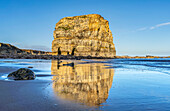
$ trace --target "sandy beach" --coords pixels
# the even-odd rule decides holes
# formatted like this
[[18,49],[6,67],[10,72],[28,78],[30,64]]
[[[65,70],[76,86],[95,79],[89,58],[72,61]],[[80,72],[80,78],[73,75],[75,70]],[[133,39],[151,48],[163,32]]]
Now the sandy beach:
[[0,110],[3,111],[45,111],[68,110],[80,110],[90,109],[89,107],[68,101],[64,101],[59,98],[55,95],[54,94],[52,88],[52,81],[44,79],[39,79],[38,76],[36,80],[29,80],[25,81],[23,80],[15,81],[5,80],[7,74],[18,69],[19,67],[4,66],[0,66],[0,78],[1,76],[0,85]]
[[[70,110],[68,111],[79,110],[113,110],[117,111],[124,110],[122,111],[137,110],[155,110],[160,111],[170,109],[170,96],[169,83],[170,75],[169,65],[170,59],[127,59],[93,60],[84,60],[78,61],[64,60],[60,63],[54,60],[42,60],[38,59],[34,60],[30,59],[0,59],[0,110],[5,111],[36,111],[38,110],[43,111]],[[35,80],[19,80],[15,81],[11,80],[8,80],[7,75],[11,72],[16,70],[20,68],[26,68],[30,67],[34,67],[30,69],[35,72],[36,78]]]
[[90,111],[153,111],[170,111],[170,21],[170,0],[0,0],[0,111]]
[[52,92],[47,91],[49,83],[50,82],[40,81],[19,81],[15,82],[7,81],[0,81],[0,98],[1,96],[0,105],[0,110],[5,111],[38,111],[36,110],[46,111],[51,110],[49,111],[64,110],[73,110],[88,109],[85,106],[72,103],[64,101],[64,102],[55,97],[54,96]]

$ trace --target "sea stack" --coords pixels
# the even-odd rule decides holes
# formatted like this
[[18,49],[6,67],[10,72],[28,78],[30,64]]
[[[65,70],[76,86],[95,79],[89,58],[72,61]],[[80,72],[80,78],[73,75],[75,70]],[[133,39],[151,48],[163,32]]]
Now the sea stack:
[[115,47],[113,43],[113,38],[111,30],[109,28],[109,22],[102,17],[101,15],[95,14],[90,14],[88,15],[84,15],[71,17],[67,17],[63,18],[57,23],[53,34],[54,38],[53,42],[52,43],[52,51],[53,55],[57,55],[59,54],[64,55],[71,54],[69,55],[82,56],[103,57],[113,57],[117,54],[116,53]]

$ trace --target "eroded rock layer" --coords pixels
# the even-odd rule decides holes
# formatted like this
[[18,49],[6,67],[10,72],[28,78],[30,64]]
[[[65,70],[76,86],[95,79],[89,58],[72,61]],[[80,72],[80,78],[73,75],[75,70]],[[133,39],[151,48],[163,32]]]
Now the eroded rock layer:
[[77,16],[71,17],[66,17],[60,20],[56,25],[54,33],[53,32],[54,39],[52,43],[52,51],[54,55],[56,55],[61,52],[62,55],[73,54],[71,55],[81,56],[106,57],[112,57],[116,55],[115,47],[113,43],[113,40],[112,33],[109,28],[109,24],[107,20],[104,19],[101,15],[95,14],[90,14],[88,15]]

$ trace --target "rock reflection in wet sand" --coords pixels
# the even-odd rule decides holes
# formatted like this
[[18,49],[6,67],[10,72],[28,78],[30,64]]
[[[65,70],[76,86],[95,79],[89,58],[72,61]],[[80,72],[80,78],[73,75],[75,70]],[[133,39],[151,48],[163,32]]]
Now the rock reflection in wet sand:
[[100,106],[102,102],[103,103],[104,103],[108,97],[108,95],[110,88],[111,88],[114,74],[114,69],[110,69],[105,67],[103,63],[87,63],[89,64],[84,63],[82,64],[77,62],[81,62],[79,61],[74,61],[72,62],[64,61],[60,63],[54,60],[52,62],[51,71],[53,75],[57,75],[55,76],[53,76],[53,89],[56,94],[61,98],[66,100],[70,100],[75,102],[82,103],[89,106]]

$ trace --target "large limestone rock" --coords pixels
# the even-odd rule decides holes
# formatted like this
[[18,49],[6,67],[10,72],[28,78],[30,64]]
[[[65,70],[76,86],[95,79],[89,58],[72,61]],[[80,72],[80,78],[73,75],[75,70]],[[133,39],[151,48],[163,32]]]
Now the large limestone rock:
[[113,43],[113,39],[111,30],[109,28],[109,22],[102,17],[101,15],[95,14],[91,14],[87,15],[78,16],[70,17],[66,17],[60,20],[56,25],[54,33],[53,32],[54,39],[52,43],[52,51],[54,55],[61,51],[61,53],[62,55],[71,54],[78,56],[86,56],[101,57],[99,56],[106,57],[112,57],[116,55],[115,47]]

